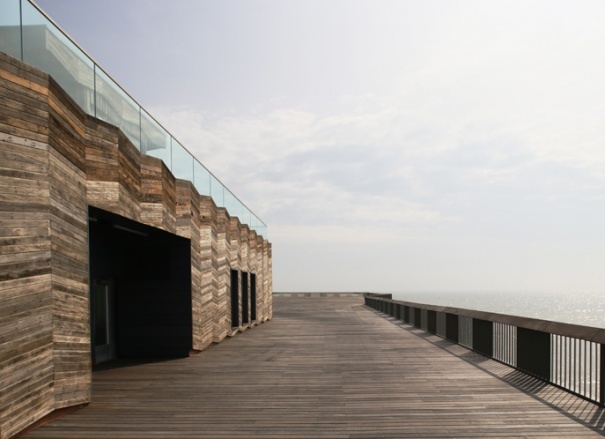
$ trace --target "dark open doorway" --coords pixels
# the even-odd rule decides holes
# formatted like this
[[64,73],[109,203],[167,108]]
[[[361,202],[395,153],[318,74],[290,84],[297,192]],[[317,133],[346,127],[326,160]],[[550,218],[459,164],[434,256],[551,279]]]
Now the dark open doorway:
[[231,325],[233,329],[239,327],[239,274],[238,270],[233,270],[232,268],[231,273],[230,298],[231,306]]
[[249,272],[241,272],[242,302],[242,324],[246,326],[249,322],[249,281],[248,283],[249,276]]
[[92,355],[93,363],[97,364],[117,358],[151,358],[188,356],[192,345],[191,278],[191,252],[190,240],[172,234],[93,207],[89,207],[89,236],[91,325]]
[[257,318],[256,289],[256,273],[250,273],[250,309],[251,321],[255,322]]

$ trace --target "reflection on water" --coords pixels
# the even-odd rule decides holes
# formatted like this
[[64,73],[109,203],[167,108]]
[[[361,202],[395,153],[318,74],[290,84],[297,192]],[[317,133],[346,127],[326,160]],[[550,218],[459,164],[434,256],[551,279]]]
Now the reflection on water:
[[491,292],[398,292],[387,291],[393,294],[393,299],[435,305],[448,306],[536,318],[547,320],[605,328],[605,294],[601,293],[517,292],[489,291]]

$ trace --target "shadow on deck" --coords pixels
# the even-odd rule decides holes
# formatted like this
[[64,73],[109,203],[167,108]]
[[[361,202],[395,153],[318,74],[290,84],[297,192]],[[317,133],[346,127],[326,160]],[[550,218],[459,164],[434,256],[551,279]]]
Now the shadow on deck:
[[89,406],[25,435],[34,438],[177,438],[260,437],[264,438],[311,437],[349,438],[494,437],[597,437],[604,435],[605,411],[596,405],[516,371],[511,368],[365,307],[361,297],[274,297],[274,320],[189,358],[132,365],[98,371],[93,374],[93,401]]

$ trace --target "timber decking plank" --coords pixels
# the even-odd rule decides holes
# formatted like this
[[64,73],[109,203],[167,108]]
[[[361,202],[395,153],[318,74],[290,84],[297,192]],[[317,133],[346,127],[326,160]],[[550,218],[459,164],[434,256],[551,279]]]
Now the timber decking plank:
[[604,433],[605,414],[602,408],[532,378],[519,380],[520,372],[364,307],[360,297],[301,298],[276,297],[274,321],[233,338],[190,358],[136,364],[123,361],[112,368],[93,373],[93,398],[90,406],[23,436],[34,438],[137,438],[254,437],[273,438],[314,437],[346,438],[379,437],[385,438],[466,437],[599,437]]

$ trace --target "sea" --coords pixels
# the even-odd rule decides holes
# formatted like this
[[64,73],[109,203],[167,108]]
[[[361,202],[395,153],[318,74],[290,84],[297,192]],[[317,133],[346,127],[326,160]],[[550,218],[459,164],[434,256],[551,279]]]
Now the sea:
[[419,292],[383,291],[383,293],[391,293],[394,300],[398,300],[442,306],[448,306],[534,318],[601,328],[605,328],[605,292],[574,292],[496,291],[470,292],[455,291],[445,292],[433,291]]

